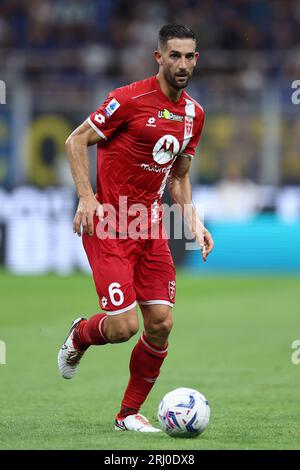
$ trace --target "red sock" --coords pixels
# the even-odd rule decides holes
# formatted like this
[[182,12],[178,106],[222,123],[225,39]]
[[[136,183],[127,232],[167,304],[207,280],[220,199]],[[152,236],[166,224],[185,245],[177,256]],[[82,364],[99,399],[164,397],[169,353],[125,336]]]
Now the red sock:
[[130,379],[122,401],[121,409],[118,418],[123,418],[131,414],[136,414],[146,399],[152,388],[160,372],[160,368],[167,354],[167,345],[163,348],[153,345],[145,338],[144,331],[141,337],[132,352],[130,363]]
[[97,314],[91,317],[87,320],[80,322],[79,327],[75,331],[73,341],[75,348],[79,350],[83,350],[87,349],[91,345],[103,345],[108,343],[108,341],[104,334],[103,328],[107,315],[103,313]]

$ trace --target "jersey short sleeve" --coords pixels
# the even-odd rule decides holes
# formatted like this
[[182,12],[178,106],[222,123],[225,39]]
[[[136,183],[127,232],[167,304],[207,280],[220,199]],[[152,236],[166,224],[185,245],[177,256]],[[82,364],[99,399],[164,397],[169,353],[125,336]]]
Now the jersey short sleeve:
[[188,144],[182,153],[182,155],[189,156],[193,158],[195,156],[195,152],[199,142],[201,135],[204,123],[205,115],[204,111],[201,108],[201,112],[198,119],[196,120],[195,125],[195,131]]
[[87,121],[90,125],[100,136],[102,138],[106,140],[118,129],[124,124],[128,116],[129,106],[129,101],[126,96],[125,92],[118,91],[121,89],[116,89],[110,93],[102,105],[94,112],[88,117]]

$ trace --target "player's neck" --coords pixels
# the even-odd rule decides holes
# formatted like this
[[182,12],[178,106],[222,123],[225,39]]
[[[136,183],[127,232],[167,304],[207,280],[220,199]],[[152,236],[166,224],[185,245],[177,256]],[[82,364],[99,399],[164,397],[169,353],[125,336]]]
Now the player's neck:
[[174,102],[177,102],[180,98],[182,94],[183,90],[179,90],[172,87],[171,87],[165,79],[163,75],[159,72],[156,76],[157,79],[159,83],[160,88],[163,94],[170,100]]

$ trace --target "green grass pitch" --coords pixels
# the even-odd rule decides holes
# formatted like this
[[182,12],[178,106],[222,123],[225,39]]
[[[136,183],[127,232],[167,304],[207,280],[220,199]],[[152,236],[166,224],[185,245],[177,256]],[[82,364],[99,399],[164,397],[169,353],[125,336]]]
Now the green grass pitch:
[[299,404],[300,366],[291,363],[292,341],[300,339],[299,316],[299,277],[195,277],[182,272],[178,274],[177,302],[174,312],[174,327],[170,340],[169,355],[163,367],[158,381],[141,412],[157,425],[156,413],[159,401],[166,392],[181,386],[196,388],[205,394],[210,403],[212,412],[210,425],[204,434],[194,439],[174,439],[162,433],[151,435],[113,431],[113,422],[128,379],[128,361],[136,338],[127,343],[91,348],[83,359],[76,377],[68,382],[59,377],[56,362],[57,352],[66,335],[72,319],[81,315],[88,316],[99,311],[92,278],[79,274],[68,277],[47,276],[35,277],[17,277],[0,272],[0,339],[6,343],[7,364],[0,366],[0,449],[104,449],[108,450],[131,449],[173,450],[220,449],[300,449],[300,408]]

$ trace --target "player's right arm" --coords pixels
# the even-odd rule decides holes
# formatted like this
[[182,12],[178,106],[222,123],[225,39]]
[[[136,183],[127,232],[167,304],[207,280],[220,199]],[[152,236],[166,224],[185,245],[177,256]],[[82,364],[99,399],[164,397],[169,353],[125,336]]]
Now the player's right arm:
[[88,235],[93,235],[94,231],[94,225],[93,221],[95,213],[100,218],[104,217],[103,207],[97,200],[94,194],[89,178],[89,167],[88,146],[98,143],[102,138],[98,134],[86,121],[73,131],[73,132],[68,138],[65,145],[73,179],[75,184],[79,200],[78,207],[73,222],[73,231],[81,237],[81,226],[84,233]]
[[73,231],[81,236],[81,225],[85,234],[90,235],[94,234],[94,227],[93,220],[95,213],[100,218],[104,217],[103,207],[97,200],[93,192],[89,179],[89,169],[88,146],[93,145],[103,140],[108,140],[125,122],[129,114],[129,96],[127,87],[122,87],[110,92],[103,104],[94,112],[88,118],[88,119],[75,130],[66,141],[66,149],[79,199],[78,207],[73,222]]

